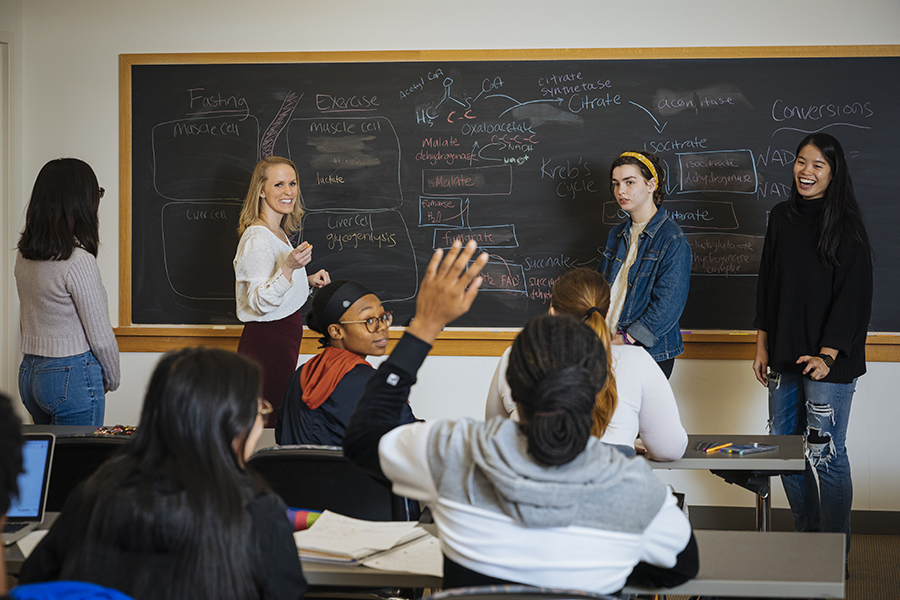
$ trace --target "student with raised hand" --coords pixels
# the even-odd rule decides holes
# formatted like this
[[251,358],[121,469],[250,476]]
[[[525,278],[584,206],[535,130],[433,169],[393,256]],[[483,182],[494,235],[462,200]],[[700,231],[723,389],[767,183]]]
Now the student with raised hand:
[[758,278],[757,312],[754,324],[758,329],[756,356],[752,366],[756,378],[768,388],[770,429],[773,435],[804,435],[808,461],[804,474],[781,475],[797,531],[845,532],[849,551],[852,480],[845,442],[853,394],[858,377],[866,372],[865,346],[873,294],[872,252],[842,147],[836,138],[821,132],[804,137],[797,149],[790,199],[775,206],[770,213]]
[[[303,444],[340,446],[347,426],[369,380],[376,370],[364,359],[368,356],[383,356],[387,348],[389,329],[392,322],[392,312],[386,311],[377,296],[358,282],[343,280],[330,283],[320,290],[313,299],[313,306],[307,318],[309,328],[322,335],[321,346],[324,350],[297,369],[291,377],[282,403],[276,428],[276,440],[282,445]],[[416,421],[411,409],[407,403],[401,418],[405,422]]]
[[[297,366],[303,331],[300,309],[306,302],[313,288],[321,288],[330,282],[330,275],[324,269],[307,276],[306,266],[312,261],[312,246],[305,241],[294,249],[288,236],[300,230],[304,212],[296,167],[289,159],[271,156],[260,160],[255,167],[240,216],[238,232],[241,236],[233,263],[235,272],[237,317],[244,325],[237,352],[255,360],[263,371],[263,397],[278,409],[290,378]],[[267,420],[266,427],[274,427],[276,414],[272,414]]]
[[[650,458],[659,461],[670,461],[682,458],[688,438],[681,421],[673,392],[663,373],[643,349],[634,346],[612,345],[605,317],[609,307],[610,287],[602,275],[590,269],[580,268],[565,272],[554,284],[550,304],[550,315],[568,314],[582,320],[596,332],[603,344],[607,354],[607,381],[598,396],[594,412],[593,434],[601,437],[601,441],[617,446],[629,455],[635,455],[635,439],[639,437]],[[502,355],[491,384],[485,411],[486,420],[498,415],[519,421],[518,411],[506,378],[511,347]]]
[[109,318],[107,298],[96,259],[99,246],[99,203],[104,194],[91,167],[83,161],[73,158],[60,158],[47,162],[38,174],[26,212],[26,224],[19,240],[15,266],[15,276],[21,311],[21,348],[24,355],[20,368],[19,385],[20,396],[35,424],[103,426],[106,393],[120,387],[120,368],[118,346]]
[[588,326],[573,317],[548,315],[530,320],[514,342],[509,364],[509,381],[522,418],[522,425],[503,418],[484,423],[466,419],[401,425],[398,419],[420,367],[442,327],[469,310],[482,280],[477,276],[488,260],[483,253],[467,268],[477,246],[471,241],[463,251],[457,241],[445,255],[439,249],[430,261],[417,299],[416,316],[389,358],[383,362],[370,382],[344,437],[344,455],[374,476],[392,481],[394,493],[422,500],[431,508],[444,556],[444,587],[513,583],[611,593],[627,583],[669,587],[688,580],[697,573],[697,550],[690,525],[664,484],[654,476],[645,461],[630,460],[590,434],[595,398],[606,380],[606,357],[601,340]]
[[664,198],[663,172],[657,157],[649,152],[625,152],[613,161],[610,169],[611,191],[619,207],[630,217],[610,231],[597,268],[612,285],[611,302],[607,320],[614,344],[639,345],[646,349],[668,378],[673,370],[675,357],[684,351],[679,321],[687,300],[691,265],[691,250],[681,228],[661,205]]
[[263,431],[263,418],[272,408],[260,396],[259,369],[245,358],[222,349],[190,348],[163,356],[152,375],[144,401],[139,426],[130,441],[69,497],[56,523],[21,567],[20,582],[25,583],[63,579],[84,581],[114,588],[140,600],[282,600],[302,598],[307,588],[283,501],[244,469]]

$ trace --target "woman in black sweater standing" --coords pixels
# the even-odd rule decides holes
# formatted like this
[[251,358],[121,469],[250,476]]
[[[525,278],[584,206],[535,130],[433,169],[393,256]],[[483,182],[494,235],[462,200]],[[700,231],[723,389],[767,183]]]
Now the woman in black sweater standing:
[[[798,531],[844,532],[849,546],[852,483],[845,439],[856,379],[865,372],[865,342],[872,301],[872,252],[840,142],[826,133],[809,134],[799,145],[793,171],[794,179],[789,200],[775,206],[771,211],[760,265],[755,325],[758,329],[756,357],[752,366],[757,379],[769,389],[769,432],[774,435],[804,434],[808,461],[804,474],[781,476]],[[811,468],[817,469],[818,485]]]

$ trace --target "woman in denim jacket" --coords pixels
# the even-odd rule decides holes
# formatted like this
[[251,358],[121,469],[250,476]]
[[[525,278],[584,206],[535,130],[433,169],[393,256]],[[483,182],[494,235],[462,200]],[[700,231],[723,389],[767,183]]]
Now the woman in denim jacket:
[[670,377],[674,364],[674,358],[684,351],[679,322],[688,294],[691,263],[691,250],[682,230],[660,205],[663,200],[663,174],[656,156],[650,153],[625,152],[612,163],[610,173],[612,193],[620,208],[629,214],[629,219],[613,228],[609,234],[597,269],[612,285],[610,308],[606,318],[615,343],[644,346],[666,375]]

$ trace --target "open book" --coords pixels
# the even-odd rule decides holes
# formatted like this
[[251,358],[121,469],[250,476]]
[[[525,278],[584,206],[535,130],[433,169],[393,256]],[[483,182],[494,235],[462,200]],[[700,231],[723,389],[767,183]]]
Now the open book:
[[355,519],[325,510],[310,529],[293,533],[300,559],[336,563],[359,564],[383,570],[442,576],[443,559],[438,540],[425,529],[414,522],[380,522]]

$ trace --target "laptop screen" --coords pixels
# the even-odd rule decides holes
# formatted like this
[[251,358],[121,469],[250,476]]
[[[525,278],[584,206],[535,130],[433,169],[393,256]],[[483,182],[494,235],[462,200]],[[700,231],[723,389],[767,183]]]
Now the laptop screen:
[[34,434],[36,435],[25,435],[25,440],[22,451],[24,472],[20,473],[17,479],[19,492],[17,497],[12,498],[12,502],[7,514],[9,519],[20,520],[41,519],[46,496],[54,440],[51,435]]

